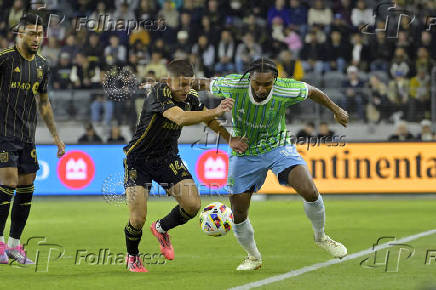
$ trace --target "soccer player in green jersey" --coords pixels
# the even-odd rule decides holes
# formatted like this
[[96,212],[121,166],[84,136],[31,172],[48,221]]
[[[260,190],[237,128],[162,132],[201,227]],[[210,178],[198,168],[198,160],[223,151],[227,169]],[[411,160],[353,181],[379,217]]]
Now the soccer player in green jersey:
[[348,113],[338,106],[323,92],[307,83],[288,78],[278,78],[278,71],[274,62],[264,57],[251,63],[248,69],[243,75],[233,74],[209,80],[199,81],[199,89],[209,89],[213,95],[233,99],[235,104],[232,110],[233,136],[245,136],[248,140],[248,148],[245,152],[232,150],[228,179],[230,194],[230,200],[234,216],[234,233],[238,241],[248,254],[247,258],[238,266],[236,270],[255,270],[260,268],[262,264],[261,254],[256,246],[253,228],[248,217],[248,212],[252,194],[260,189],[266,178],[269,169],[278,176],[280,184],[293,187],[304,200],[304,209],[313,226],[315,243],[335,257],[342,258],[348,253],[345,246],[333,240],[324,233],[325,215],[323,200],[317,189],[309,172],[306,164],[287,135],[285,121],[285,113],[287,108],[309,98],[331,110],[335,118],[341,125],[346,126],[348,121]]

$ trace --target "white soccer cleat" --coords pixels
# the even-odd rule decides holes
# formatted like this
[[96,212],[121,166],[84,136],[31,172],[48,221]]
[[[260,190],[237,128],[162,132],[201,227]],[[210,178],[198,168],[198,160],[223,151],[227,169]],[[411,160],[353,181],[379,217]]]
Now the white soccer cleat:
[[236,269],[236,270],[241,271],[248,271],[260,269],[262,265],[262,260],[260,259],[256,259],[255,257],[249,256],[244,259],[244,260]]
[[324,249],[334,257],[337,258],[342,258],[346,256],[347,254],[347,249],[342,243],[332,240],[329,236],[325,235],[320,241],[315,241],[316,244],[320,247]]

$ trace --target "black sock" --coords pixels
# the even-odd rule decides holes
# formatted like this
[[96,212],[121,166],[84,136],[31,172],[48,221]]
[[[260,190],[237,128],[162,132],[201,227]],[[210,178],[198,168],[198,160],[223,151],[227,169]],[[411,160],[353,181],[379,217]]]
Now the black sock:
[[126,245],[128,254],[134,256],[134,255],[138,255],[139,251],[138,247],[141,240],[142,235],[142,231],[140,228],[139,230],[135,228],[131,225],[129,220],[129,223],[125,226],[124,230],[126,239]]
[[14,198],[11,214],[11,220],[10,237],[16,239],[20,239],[22,233],[25,227],[27,219],[29,215],[30,211],[34,188],[33,184],[31,185],[17,186],[16,190],[16,194]]
[[3,233],[6,222],[9,215],[10,203],[12,198],[14,194],[15,188],[7,186],[0,185],[0,236],[3,236]]
[[184,224],[195,216],[191,216],[182,208],[178,205],[172,209],[170,213],[159,221],[161,228],[165,231],[167,231],[177,226],[182,225]]

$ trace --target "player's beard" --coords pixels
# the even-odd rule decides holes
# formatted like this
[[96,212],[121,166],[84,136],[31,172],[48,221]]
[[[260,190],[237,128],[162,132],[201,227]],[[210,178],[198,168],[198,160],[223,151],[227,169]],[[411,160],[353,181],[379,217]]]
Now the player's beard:
[[262,101],[266,100],[268,95],[262,96],[260,96],[254,95],[254,99],[258,102],[262,102]]
[[252,89],[252,93],[255,101],[257,102],[261,102],[267,99],[267,98],[269,94],[269,93],[260,96],[256,94],[252,88],[250,89]]
[[23,47],[26,51],[28,54],[33,55],[37,53],[39,46],[38,44],[36,49],[32,47],[33,46],[26,43],[24,43]]

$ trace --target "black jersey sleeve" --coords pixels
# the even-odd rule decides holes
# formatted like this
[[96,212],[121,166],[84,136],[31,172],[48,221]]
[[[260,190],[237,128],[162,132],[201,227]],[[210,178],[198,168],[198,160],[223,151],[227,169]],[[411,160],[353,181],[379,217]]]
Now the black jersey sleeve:
[[47,93],[47,89],[49,78],[50,70],[48,65],[46,61],[44,61],[43,70],[43,78],[41,83],[38,88],[38,93],[43,94]]
[[152,98],[151,102],[152,110],[153,112],[157,112],[162,113],[167,110],[177,105],[172,100],[170,89],[166,86],[165,86],[158,84],[150,92],[148,97]]
[[190,99],[192,103],[192,111],[202,111],[204,108],[204,104],[200,101],[198,96],[198,92],[192,89],[191,89],[188,94],[188,96]]
[[0,78],[3,75],[6,68],[6,65],[8,65],[8,60],[7,60],[9,56],[8,50],[2,50],[4,51],[0,51]]

